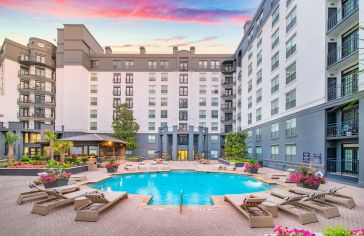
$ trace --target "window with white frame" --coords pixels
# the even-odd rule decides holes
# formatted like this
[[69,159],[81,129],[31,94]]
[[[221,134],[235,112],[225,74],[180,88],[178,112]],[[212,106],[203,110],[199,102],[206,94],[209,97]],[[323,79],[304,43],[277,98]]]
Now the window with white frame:
[[161,81],[168,81],[168,73],[161,73]]
[[156,104],[156,99],[154,98],[149,98],[149,104],[148,102],[149,106],[155,106]]
[[97,122],[90,122],[90,130],[97,130]]
[[273,71],[279,67],[279,52],[277,52],[271,59],[271,71]]
[[202,94],[206,94],[206,85],[200,85],[199,88],[199,93]]
[[259,70],[256,75],[256,84],[259,85],[262,81],[262,70]]
[[256,131],[256,141],[260,141],[262,139],[262,135],[261,128],[257,128]]
[[249,80],[248,83],[248,92],[252,91],[252,80]]
[[247,148],[247,153],[248,157],[252,158],[252,148],[253,147],[249,146]]
[[211,106],[218,106],[218,100],[220,99],[216,98],[211,98]]
[[149,61],[148,62],[148,69],[157,69],[157,61],[152,60],[154,61],[151,60]]
[[211,93],[214,94],[218,94],[219,92],[219,85],[212,85],[211,88],[212,88]]
[[218,60],[212,60],[211,63],[211,69],[219,69],[220,67],[220,61]]
[[260,89],[256,91],[256,103],[260,103],[258,102],[262,101],[262,89]]
[[148,113],[148,118],[155,118],[155,110],[149,110]]
[[[91,81],[97,81],[97,73],[91,73]],[[36,70],[37,71],[37,67]],[[35,73],[37,74],[37,72]],[[114,73],[114,75],[115,75],[115,74]],[[114,83],[115,83],[115,82],[114,81]]]
[[149,94],[154,95],[156,92],[156,86],[154,85],[149,85]]
[[248,66],[248,75],[251,75],[252,71],[252,64],[251,62]]
[[169,61],[163,60],[161,62],[160,60],[160,65],[161,69],[169,69]]
[[161,100],[161,106],[164,107],[168,106],[168,98],[166,97],[162,97]]
[[296,80],[296,62],[293,62],[293,63],[289,65],[286,69],[286,84],[288,84]]
[[292,118],[294,119],[287,120],[286,123],[286,127],[285,132],[287,137],[291,137],[296,135],[296,118]]
[[286,43],[286,58],[288,58],[296,52],[296,35],[292,36]]
[[291,91],[287,93],[286,94],[286,110],[293,108],[296,106],[296,91],[295,89]]
[[149,73],[149,81],[152,82],[156,81],[156,73]]
[[297,21],[296,16],[296,8],[294,8],[289,14],[286,18],[286,32],[288,32],[295,26]]
[[211,135],[210,140],[211,138],[211,144],[217,144],[219,139],[219,136],[217,135]]
[[248,113],[248,125],[252,123],[252,113]]
[[273,139],[277,139],[279,136],[279,124],[277,123],[273,124],[271,126],[271,138]]
[[252,130],[248,130],[247,133],[247,142],[251,142],[252,140]]
[[148,130],[152,131],[155,130],[155,122],[148,122]]
[[279,145],[271,145],[271,159],[274,160],[278,160],[279,158]]
[[284,147],[286,147],[286,152],[285,157],[286,161],[291,162],[296,162],[296,144],[288,144]]
[[199,118],[201,119],[206,118],[206,110],[200,110],[199,113]]
[[272,16],[272,27],[274,27],[279,20],[279,7],[278,7],[273,11]]
[[206,82],[207,78],[207,77],[206,73],[199,73],[199,81],[202,82]]
[[211,131],[218,131],[218,122],[211,122]]
[[207,69],[208,62],[206,61],[208,60],[200,60],[198,63],[198,68],[201,69]]
[[90,110],[90,118],[97,118],[97,110]]
[[168,94],[168,85],[161,85],[161,94]]
[[279,89],[279,75],[278,75],[272,79],[271,82],[271,94],[272,94],[278,91]]
[[134,67],[134,65],[135,65],[133,60],[126,60],[125,63],[125,67],[126,69],[130,69]]
[[216,150],[211,150],[211,158],[215,158],[214,159],[218,158],[218,151]]
[[180,74],[179,79],[180,84],[187,84],[188,82],[188,75],[186,74]]
[[279,99],[277,99],[279,98],[275,99],[272,101],[271,102],[271,114],[272,116],[278,114],[279,110]]
[[251,96],[249,97],[248,98],[248,109],[252,107],[252,96]]
[[256,146],[255,152],[256,156],[256,159],[261,159],[262,157],[262,147],[260,146]]
[[259,66],[262,62],[262,50],[260,50],[257,55],[257,66]]
[[133,82],[133,74],[131,73],[127,73],[126,76],[126,84],[132,84]]
[[151,157],[155,157],[155,150],[153,149],[149,149],[147,153],[148,153],[148,157],[153,158]]
[[256,111],[256,121],[260,121],[262,118],[262,108],[258,108]]
[[279,43],[279,29],[277,29],[273,34],[271,38],[271,43],[272,41],[271,48],[274,49]]
[[211,110],[211,118],[216,119],[218,118],[218,110]]
[[154,135],[148,135],[148,143],[151,144],[155,144],[156,142],[156,136]]
[[161,110],[161,118],[168,118],[168,110]]

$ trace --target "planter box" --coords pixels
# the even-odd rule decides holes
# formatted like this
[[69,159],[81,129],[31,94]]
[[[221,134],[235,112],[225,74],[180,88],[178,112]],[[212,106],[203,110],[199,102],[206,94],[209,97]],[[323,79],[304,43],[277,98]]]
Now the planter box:
[[316,185],[310,186],[309,184],[303,183],[297,183],[296,185],[299,187],[301,187],[309,189],[318,190],[320,185]]
[[69,179],[59,179],[52,183],[43,183],[44,187],[47,188],[53,188],[63,186],[69,185],[68,184]]
[[107,172],[110,173],[115,173],[118,169],[118,167],[113,167],[111,168],[107,168]]
[[[0,168],[0,175],[17,176],[37,176],[38,173],[44,172],[48,169],[42,168]],[[65,170],[67,172],[71,172],[69,173],[75,174],[85,172],[88,170],[87,164],[82,166],[72,167]]]
[[248,171],[249,173],[256,174],[258,173],[258,169],[256,168],[249,168]]

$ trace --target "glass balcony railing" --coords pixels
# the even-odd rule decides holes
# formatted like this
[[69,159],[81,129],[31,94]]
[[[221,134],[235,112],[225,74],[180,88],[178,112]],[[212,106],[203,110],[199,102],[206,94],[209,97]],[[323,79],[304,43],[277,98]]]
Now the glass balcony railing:
[[348,0],[343,4],[342,8],[338,9],[337,12],[329,16],[327,24],[328,24],[328,31],[330,31],[345,20],[354,12],[359,9],[359,0]]

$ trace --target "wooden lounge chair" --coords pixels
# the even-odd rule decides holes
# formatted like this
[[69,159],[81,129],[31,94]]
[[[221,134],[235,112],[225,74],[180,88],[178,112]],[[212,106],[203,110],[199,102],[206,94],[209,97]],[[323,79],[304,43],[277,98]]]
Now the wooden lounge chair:
[[100,213],[111,206],[116,203],[120,200],[124,198],[127,198],[128,196],[126,192],[98,192],[100,193],[87,194],[84,196],[90,200],[90,203],[78,209],[77,212],[75,220],[78,221],[85,221],[96,222]]
[[260,204],[266,200],[263,198],[255,198],[242,195],[238,194],[226,194],[225,197],[225,201],[228,201],[246,217],[247,217],[249,221],[250,227],[255,228],[261,228],[274,227],[273,217],[271,213],[261,207]]
[[318,220],[315,211],[310,208],[306,207],[298,202],[300,200],[304,197],[302,196],[292,197],[288,197],[284,199],[274,196],[266,192],[260,192],[258,193],[253,194],[250,196],[257,197],[262,197],[267,198],[267,201],[274,203],[275,203],[278,209],[287,213],[294,215],[298,217],[299,221],[302,225],[317,222]]
[[86,175],[73,175],[70,177],[70,181],[77,182],[82,182],[87,180],[87,179]]
[[82,189],[77,191],[65,194],[63,194],[55,190],[46,190],[46,191],[48,195],[48,199],[35,203],[31,212],[31,213],[36,214],[43,215],[43,216],[48,214],[50,210],[59,207],[67,205],[73,203],[76,198],[83,196],[87,193],[90,192],[90,189]]
[[[31,183],[30,182],[29,187],[33,190],[29,191],[20,193],[17,199],[17,204],[20,205],[27,201],[32,201],[47,198],[48,195],[46,189],[38,188],[35,184]],[[58,191],[62,193],[66,193],[73,192],[79,190],[79,187],[75,185],[65,185],[67,186],[63,186],[55,188]]]
[[313,190],[305,188],[299,187],[294,187],[289,190],[291,191],[299,194],[303,194],[308,195],[312,193],[321,194],[319,193],[324,193],[324,199],[329,202],[341,204],[345,206],[350,209],[354,208],[356,206],[355,202],[352,197],[345,195],[337,193],[338,190],[344,188],[342,187],[338,188],[334,188],[320,191],[318,190]]
[[142,163],[138,163],[138,169],[142,171],[146,171],[146,167],[144,162],[140,162]]
[[[323,213],[326,219],[327,218],[331,218],[340,216],[339,210],[336,206],[324,201],[324,194],[318,194],[312,193],[314,194],[306,195],[302,195],[305,197],[300,200],[297,202],[305,206],[315,210]],[[271,194],[278,197],[284,198],[288,197],[292,197],[303,196],[298,194],[297,194],[287,191],[274,190]]]

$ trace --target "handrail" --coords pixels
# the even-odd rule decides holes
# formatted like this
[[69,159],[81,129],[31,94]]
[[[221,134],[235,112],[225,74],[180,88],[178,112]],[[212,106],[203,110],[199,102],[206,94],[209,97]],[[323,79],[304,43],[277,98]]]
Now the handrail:
[[183,201],[183,191],[181,188],[180,197],[180,213],[182,213]]

